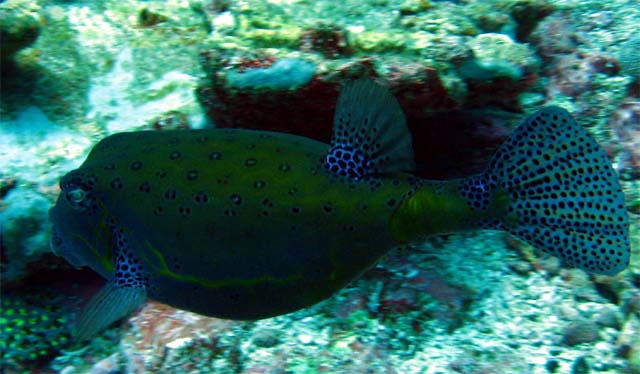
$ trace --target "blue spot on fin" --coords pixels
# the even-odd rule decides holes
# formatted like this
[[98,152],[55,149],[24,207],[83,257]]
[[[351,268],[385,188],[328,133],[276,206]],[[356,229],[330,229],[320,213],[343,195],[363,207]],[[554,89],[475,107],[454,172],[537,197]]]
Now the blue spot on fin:
[[502,228],[546,252],[558,257],[565,263],[597,274],[614,275],[628,267],[630,255],[628,232],[629,225],[623,194],[616,175],[604,151],[586,131],[578,125],[567,111],[558,107],[546,107],[527,117],[495,154],[483,178],[485,185],[490,187],[501,186],[507,190],[512,202],[507,219],[502,224]]
[[343,90],[338,100],[334,120],[334,127],[331,145],[331,149],[325,158],[325,166],[335,174],[352,177],[356,180],[368,175],[411,170],[415,167],[411,136],[402,109],[397,101],[387,88],[369,79],[360,79],[347,85]]

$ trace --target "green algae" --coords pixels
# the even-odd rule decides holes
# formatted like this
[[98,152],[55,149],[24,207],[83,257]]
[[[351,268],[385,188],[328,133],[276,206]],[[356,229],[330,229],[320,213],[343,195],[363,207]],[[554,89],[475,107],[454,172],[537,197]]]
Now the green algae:
[[354,35],[353,45],[361,52],[370,52],[385,53],[400,52],[404,50],[407,44],[407,38],[401,34],[391,32],[369,31],[365,31]]
[[251,41],[255,47],[266,48],[287,48],[294,49],[298,47],[300,43],[300,38],[302,34],[302,29],[299,27],[291,26],[289,27],[280,27],[276,29],[253,29],[244,31],[238,34],[238,37],[244,40]]
[[31,298],[3,295],[0,305],[0,368],[6,368],[20,371],[25,370],[29,367],[58,353],[70,344],[69,318],[59,307],[55,307],[53,302],[43,305],[42,300],[36,304],[33,297]]

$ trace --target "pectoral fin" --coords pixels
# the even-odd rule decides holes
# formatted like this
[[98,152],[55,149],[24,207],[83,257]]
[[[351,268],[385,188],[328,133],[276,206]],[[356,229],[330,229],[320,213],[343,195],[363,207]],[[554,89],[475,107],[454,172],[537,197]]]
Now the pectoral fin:
[[115,280],[110,280],[88,303],[82,310],[78,316],[72,334],[77,341],[83,341],[93,336],[106,328],[113,323],[130,314],[143,304],[146,299],[146,289],[142,287],[119,286]]

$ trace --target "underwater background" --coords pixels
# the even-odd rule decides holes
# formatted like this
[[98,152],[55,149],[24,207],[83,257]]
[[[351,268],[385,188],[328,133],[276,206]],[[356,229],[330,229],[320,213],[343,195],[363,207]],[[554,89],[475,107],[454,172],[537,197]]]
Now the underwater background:
[[[317,0],[222,0],[144,1],[0,0],[1,89],[0,106],[0,373],[468,373],[640,373],[640,51],[640,4],[635,0]],[[105,281],[88,269],[76,269],[51,253],[49,211],[59,193],[58,178],[82,164],[92,146],[106,136],[127,130],[178,131],[189,128],[230,127],[283,131],[329,141],[337,95],[344,80],[372,75],[388,83],[405,111],[414,141],[419,176],[435,179],[457,178],[482,170],[497,147],[526,115],[546,104],[567,108],[606,150],[621,181],[630,219],[631,265],[616,277],[597,276],[560,266],[559,261],[501,231],[476,231],[434,237],[414,248],[396,248],[360,278],[324,302],[290,314],[248,323],[205,317],[149,301],[138,312],[82,345],[72,342],[70,328],[78,309]]]

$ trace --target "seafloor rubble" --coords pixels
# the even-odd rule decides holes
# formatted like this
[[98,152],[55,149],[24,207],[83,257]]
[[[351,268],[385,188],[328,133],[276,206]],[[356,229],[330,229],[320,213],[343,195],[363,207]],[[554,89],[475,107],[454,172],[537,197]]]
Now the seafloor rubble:
[[[634,0],[466,0],[460,1],[408,0],[328,1],[280,0],[103,1],[2,0],[2,94],[0,98],[0,258],[3,299],[0,314],[0,364],[6,372],[30,371],[76,373],[156,372],[275,373],[635,373],[640,371],[640,222],[640,125],[637,27],[640,11]],[[81,347],[68,341],[68,323],[75,309],[102,282],[87,271],[77,271],[49,253],[47,211],[58,193],[57,179],[82,161],[93,143],[111,133],[136,129],[161,130],[217,126],[273,129],[328,140],[338,86],[347,78],[372,75],[388,82],[404,108],[412,132],[421,175],[433,178],[459,177],[481,169],[495,148],[524,114],[549,103],[567,108],[607,149],[625,189],[631,222],[633,259],[629,270],[612,279],[560,268],[557,262],[502,233],[484,232],[435,238],[417,248],[393,250],[383,262],[330,300],[290,315],[254,322],[234,322],[207,318],[150,302],[139,313]]]

